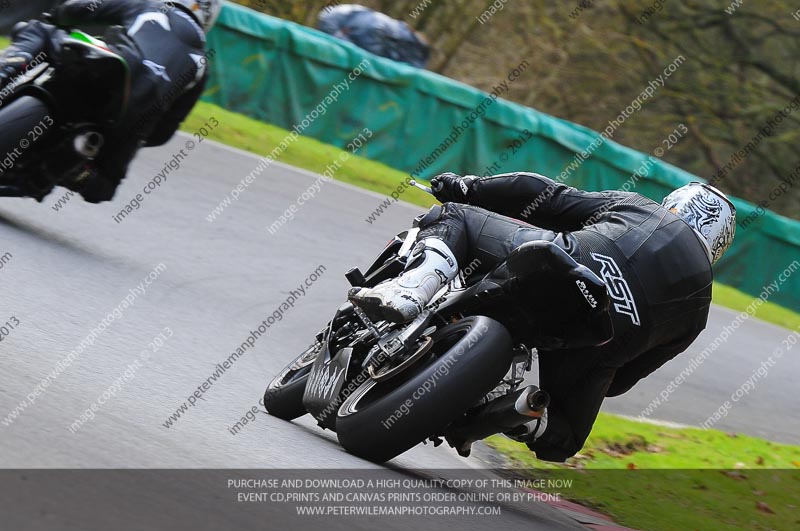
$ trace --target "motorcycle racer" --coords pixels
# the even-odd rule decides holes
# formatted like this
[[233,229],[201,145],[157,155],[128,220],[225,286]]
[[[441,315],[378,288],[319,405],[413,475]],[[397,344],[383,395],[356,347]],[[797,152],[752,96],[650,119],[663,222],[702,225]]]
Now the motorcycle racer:
[[[431,179],[433,192],[444,204],[417,218],[415,223],[420,229],[417,246],[402,275],[371,288],[352,288],[349,298],[371,317],[403,323],[416,317],[437,291],[457,274],[458,266],[476,258],[486,273],[502,262],[522,243],[540,240],[552,242],[604,280],[610,297],[614,337],[599,347],[538,349],[540,386],[551,394],[551,402],[545,414],[505,435],[524,443],[542,459],[561,462],[581,450],[605,397],[624,394],[640,380],[689,347],[706,325],[711,300],[712,266],[730,246],[735,232],[735,207],[721,191],[703,183],[691,183],[670,193],[661,205],[637,193],[616,191],[584,192],[535,173],[518,172],[482,178],[445,173]],[[558,311],[558,301],[552,301],[553,311]],[[517,219],[530,219],[530,224]]]

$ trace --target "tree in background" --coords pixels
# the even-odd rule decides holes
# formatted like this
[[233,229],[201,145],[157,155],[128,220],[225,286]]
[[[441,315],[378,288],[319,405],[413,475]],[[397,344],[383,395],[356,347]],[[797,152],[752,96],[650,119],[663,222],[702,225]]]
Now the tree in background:
[[338,3],[360,3],[358,2],[331,2],[327,0],[308,0],[300,2],[280,0],[234,0],[235,2],[269,14],[273,16],[293,21],[302,24],[310,26],[315,26],[316,18],[320,10],[329,5],[334,5]]
[[[715,183],[721,189],[759,204],[783,183],[789,190],[770,201],[770,208],[790,217],[800,218],[800,175],[798,144],[800,113],[787,106],[800,95],[800,15],[790,1],[762,0],[756,3],[698,0],[568,0],[560,3],[543,0],[367,0],[357,2],[402,20],[427,36],[433,48],[430,69],[487,91],[524,59],[532,65],[504,97],[596,130],[602,130],[680,55],[685,59],[676,70],[613,135],[614,141],[651,154],[680,123],[689,131],[662,158]],[[264,0],[244,0],[239,2],[276,16],[313,26],[319,11],[332,1],[289,2]]]

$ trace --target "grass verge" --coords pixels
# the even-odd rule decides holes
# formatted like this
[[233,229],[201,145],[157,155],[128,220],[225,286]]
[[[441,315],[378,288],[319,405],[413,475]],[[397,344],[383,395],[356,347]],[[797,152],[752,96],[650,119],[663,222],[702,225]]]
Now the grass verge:
[[[564,465],[539,461],[525,446],[500,436],[491,437],[486,442],[505,456],[517,472],[526,471],[537,478],[559,478],[563,483],[559,489],[542,489],[560,492],[563,497],[595,508],[609,515],[622,525],[656,531],[672,531],[729,529],[776,530],[800,529],[800,447],[780,444],[742,435],[700,429],[664,427],[606,414],[601,414],[583,450]],[[572,483],[567,489],[562,488],[565,479]]]
[[[210,138],[223,143],[261,155],[266,155],[287,136],[288,132],[281,128],[235,113],[205,102],[199,102],[182,127],[186,132],[194,132],[204,125],[210,116],[214,116],[221,124],[210,133]],[[407,178],[408,174],[359,156],[352,156],[342,169],[335,174],[335,179],[389,196]],[[343,151],[339,148],[302,136],[277,158],[282,162],[320,173]],[[800,314],[767,301],[756,310],[755,317],[794,330],[800,329]],[[741,312],[753,301],[753,297],[728,286],[715,284],[713,298],[715,303]],[[428,207],[434,202],[430,195],[411,187],[402,193],[402,200],[419,206]],[[372,212],[365,210],[365,218]]]
[[[261,155],[267,155],[288,136],[288,131],[273,125],[258,121],[205,102],[199,102],[182,126],[182,130],[192,133],[196,131],[206,123],[211,116],[215,117],[221,124],[210,132],[209,138],[229,145]],[[389,196],[409,175],[378,162],[354,155],[334,175],[335,179]],[[277,157],[278,161],[318,173],[324,172],[327,166],[343,152],[343,150],[308,137],[301,136]],[[402,194],[402,199],[416,205],[430,207],[435,201],[431,196],[415,188],[408,188]],[[367,209],[372,205],[368,203],[363,205],[365,217],[371,213]],[[378,207],[379,202],[376,198],[374,207]]]
[[[768,301],[755,310],[754,316],[761,320],[785,327],[791,330],[800,330],[800,314]],[[713,290],[712,299],[714,303],[737,311],[742,311],[753,302],[754,297],[748,294],[742,292],[730,286],[714,283]]]

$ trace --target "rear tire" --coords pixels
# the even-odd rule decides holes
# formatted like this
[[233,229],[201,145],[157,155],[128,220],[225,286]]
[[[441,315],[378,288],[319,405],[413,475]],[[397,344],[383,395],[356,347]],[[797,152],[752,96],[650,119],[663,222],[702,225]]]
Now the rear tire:
[[264,404],[266,411],[271,415],[289,421],[299,418],[307,413],[302,401],[307,381],[318,351],[319,345],[313,345],[301,354],[291,363],[284,368],[269,384],[264,395]]
[[508,370],[512,360],[512,343],[510,335],[503,325],[487,317],[474,316],[444,327],[433,334],[434,345],[428,358],[417,363],[428,365],[409,369],[408,376],[400,375],[383,383],[366,382],[348,397],[339,409],[336,424],[336,432],[340,443],[348,452],[368,460],[380,463],[393,458],[433,435],[439,434],[498,384]]

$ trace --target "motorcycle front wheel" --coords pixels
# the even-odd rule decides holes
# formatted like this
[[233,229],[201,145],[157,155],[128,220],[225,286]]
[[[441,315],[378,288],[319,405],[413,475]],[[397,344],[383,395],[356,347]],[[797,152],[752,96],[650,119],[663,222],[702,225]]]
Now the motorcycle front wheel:
[[[2,132],[0,136],[0,154],[7,157],[14,153],[19,153],[29,150],[32,145],[43,137],[51,124],[47,124],[47,119],[50,114],[48,107],[42,100],[31,96],[22,96],[0,110],[0,124],[2,124]],[[42,123],[49,126],[44,127]]]
[[264,407],[269,414],[284,420],[290,421],[303,415],[307,412],[302,403],[305,387],[314,362],[321,347],[318,343],[311,346],[288,365],[269,383],[264,395]]

